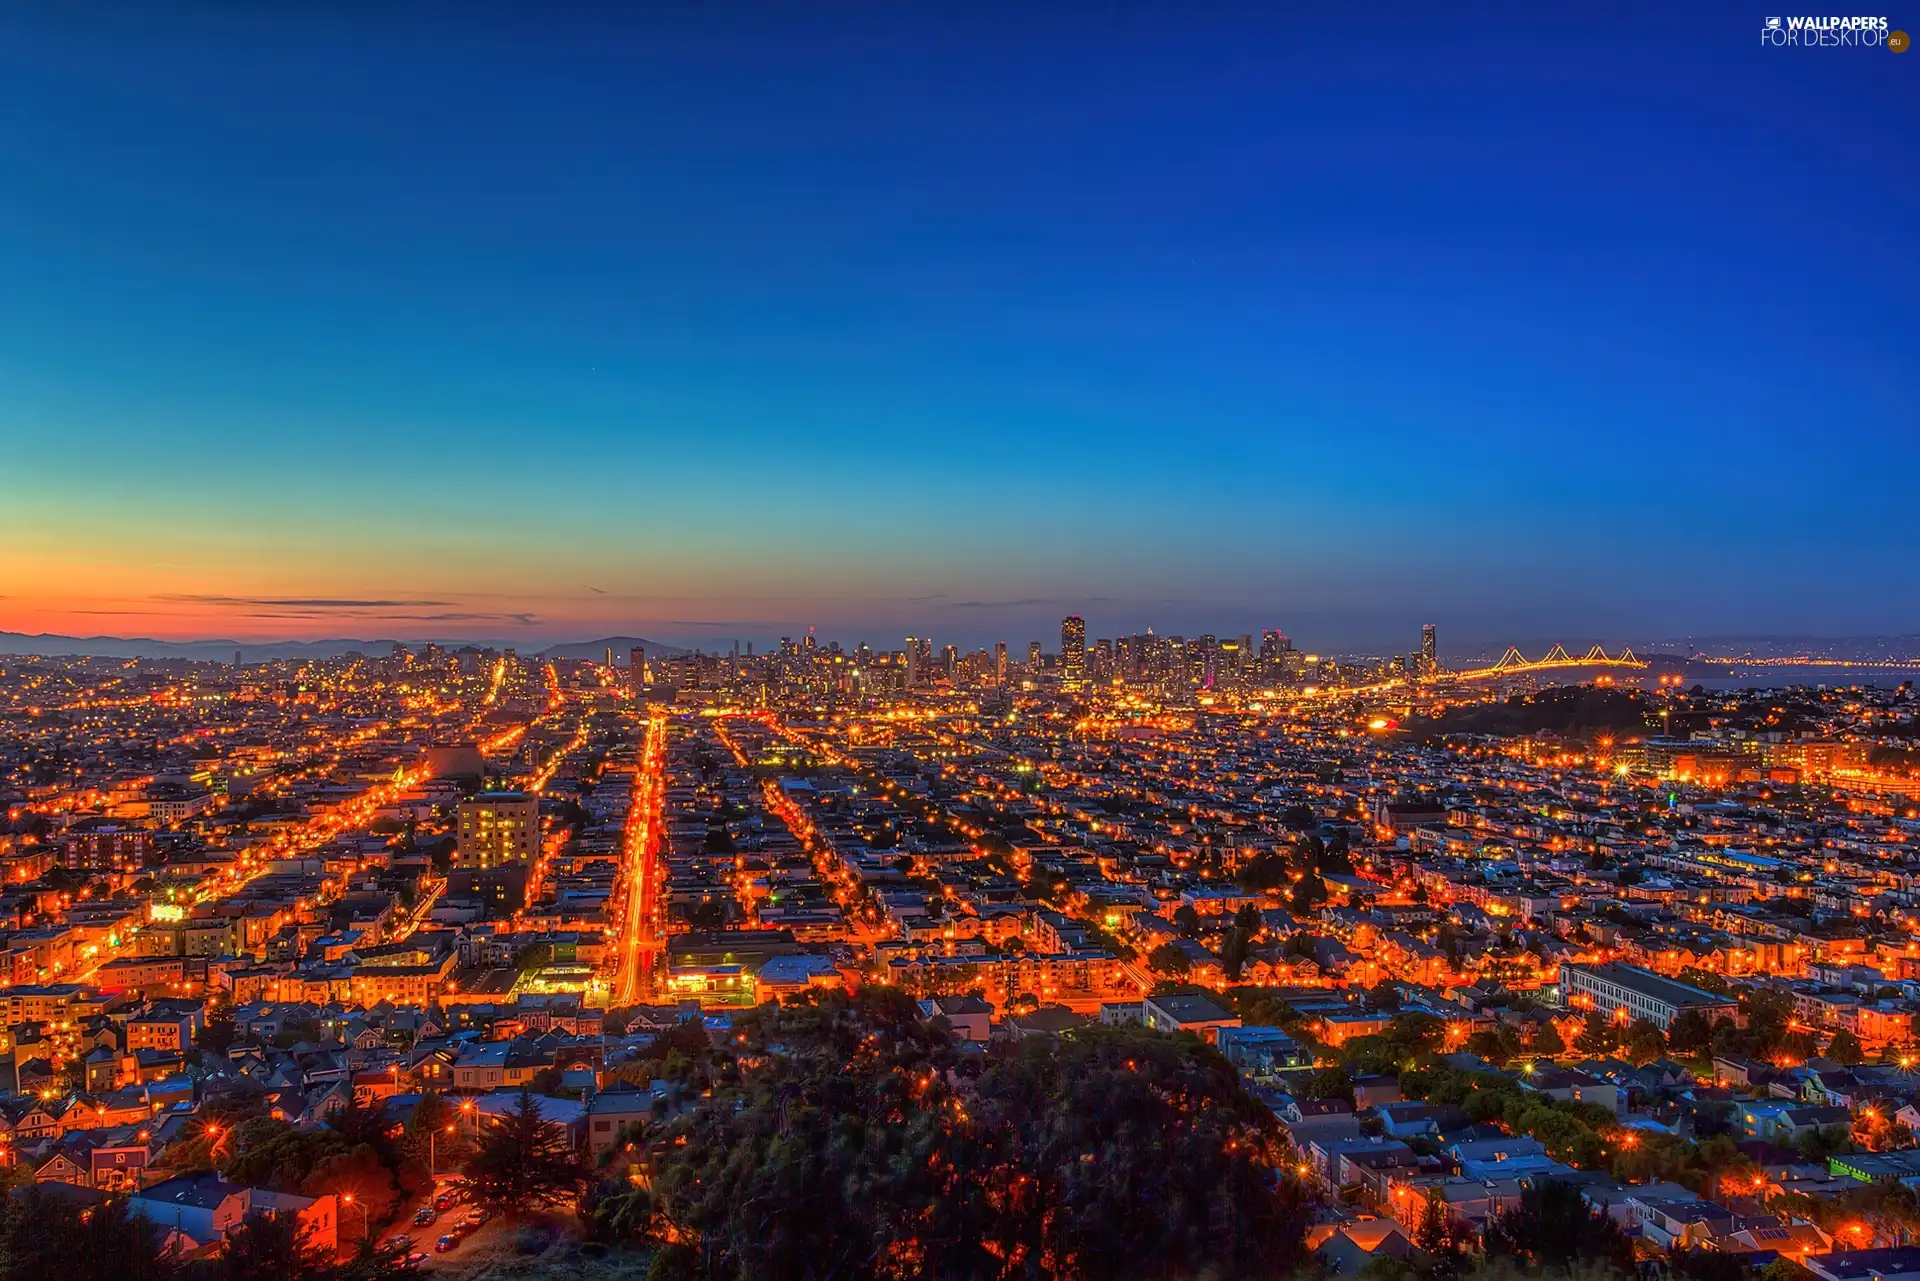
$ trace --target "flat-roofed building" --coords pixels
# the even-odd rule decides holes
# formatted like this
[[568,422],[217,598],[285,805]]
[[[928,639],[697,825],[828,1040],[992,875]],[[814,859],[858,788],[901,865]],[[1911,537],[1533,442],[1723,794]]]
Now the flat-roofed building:
[[1649,970],[1623,964],[1584,965],[1564,962],[1560,971],[1561,1002],[1570,1009],[1596,1009],[1611,1018],[1627,1022],[1645,1018],[1665,1030],[1681,1012],[1695,1010],[1710,1020],[1724,1014],[1731,1017],[1738,1007],[1733,999],[1657,975]]
[[65,837],[62,845],[65,864],[69,869],[91,871],[126,871],[142,867],[152,854],[152,833],[146,829],[106,819],[87,819],[74,824]]
[[530,864],[537,853],[540,835],[537,797],[517,792],[480,793],[462,801],[458,807],[457,862],[464,869],[488,869],[516,863]]
[[1240,1027],[1241,1019],[1202,993],[1187,993],[1149,996],[1142,1002],[1142,1022],[1147,1026],[1163,1032],[1189,1031],[1213,1042],[1221,1028]]

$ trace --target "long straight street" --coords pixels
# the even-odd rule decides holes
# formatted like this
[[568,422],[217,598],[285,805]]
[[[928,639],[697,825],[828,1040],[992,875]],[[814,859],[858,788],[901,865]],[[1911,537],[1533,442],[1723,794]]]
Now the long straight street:
[[662,781],[667,725],[665,718],[656,714],[648,720],[634,785],[634,800],[629,815],[624,867],[625,887],[617,969],[612,986],[613,1005],[631,1005],[651,992],[655,958],[661,946],[657,893],[659,878],[658,855],[659,821],[663,795]]

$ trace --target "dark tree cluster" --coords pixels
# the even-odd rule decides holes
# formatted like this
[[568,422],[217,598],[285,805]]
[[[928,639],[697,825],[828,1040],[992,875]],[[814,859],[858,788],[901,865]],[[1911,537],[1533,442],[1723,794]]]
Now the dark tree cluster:
[[657,1136],[648,1150],[649,1213],[637,1214],[628,1195],[609,1213],[662,1244],[657,1269],[666,1275],[738,1278],[1047,1276],[1069,1278],[1287,1275],[1302,1259],[1306,1203],[1288,1168],[1276,1125],[1217,1053],[1196,1040],[1137,1029],[1087,1028],[1068,1038],[970,1053],[897,990],[871,989],[753,1013],[738,1023],[738,1082]]
[[1529,695],[1514,694],[1504,702],[1462,705],[1448,709],[1436,718],[1418,718],[1408,723],[1407,732],[1417,738],[1428,739],[1459,735],[1523,736],[1543,732],[1575,736],[1648,732],[1658,724],[1651,699],[1633,692],[1582,685],[1556,688]]
[[398,1251],[376,1249],[369,1241],[342,1262],[315,1240],[293,1215],[256,1214],[230,1230],[220,1252],[184,1261],[168,1251],[167,1234],[145,1218],[130,1212],[126,1198],[115,1196],[90,1205],[42,1188],[28,1187],[7,1198],[0,1208],[0,1277],[8,1281],[58,1277],[70,1281],[396,1281],[411,1274]]

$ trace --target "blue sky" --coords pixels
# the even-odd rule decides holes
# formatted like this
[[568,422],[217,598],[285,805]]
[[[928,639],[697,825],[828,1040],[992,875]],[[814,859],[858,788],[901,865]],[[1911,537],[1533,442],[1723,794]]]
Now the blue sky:
[[772,636],[810,624],[850,640],[918,631],[964,643],[1043,636],[1072,608],[1094,633],[1285,628],[1321,647],[1389,642],[1436,620],[1455,637],[1920,630],[1917,360],[1920,59],[1867,49],[1764,49],[1758,8],[1487,7],[1461,18],[1407,5],[1294,14],[1282,6],[717,5],[260,9],[24,5],[0,14],[0,439],[0,628],[175,635]]

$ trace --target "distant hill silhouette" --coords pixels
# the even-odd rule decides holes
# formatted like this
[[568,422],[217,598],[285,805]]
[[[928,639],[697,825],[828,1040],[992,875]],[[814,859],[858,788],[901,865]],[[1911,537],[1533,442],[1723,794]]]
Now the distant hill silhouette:
[[625,664],[630,648],[642,647],[650,658],[658,656],[672,657],[690,654],[688,649],[638,637],[616,636],[591,641],[569,642],[553,645],[539,651],[542,656],[578,659],[603,659],[608,649],[612,649],[616,664]]
[[[356,652],[372,656],[387,654],[397,642],[417,650],[425,640],[359,639],[343,638],[302,641],[245,642],[229,639],[180,641],[102,636],[87,637],[0,632],[0,654],[51,656],[93,656],[117,658],[145,658],[229,662],[238,650],[246,662],[263,662],[289,659],[337,657]],[[690,651],[636,637],[616,637],[599,640],[558,644],[541,649],[530,649],[525,642],[509,639],[477,640],[444,640],[437,642],[450,649],[468,645],[497,648],[516,647],[529,654],[576,658],[601,658],[610,646],[622,663],[629,649],[639,645],[651,656],[680,656]]]

